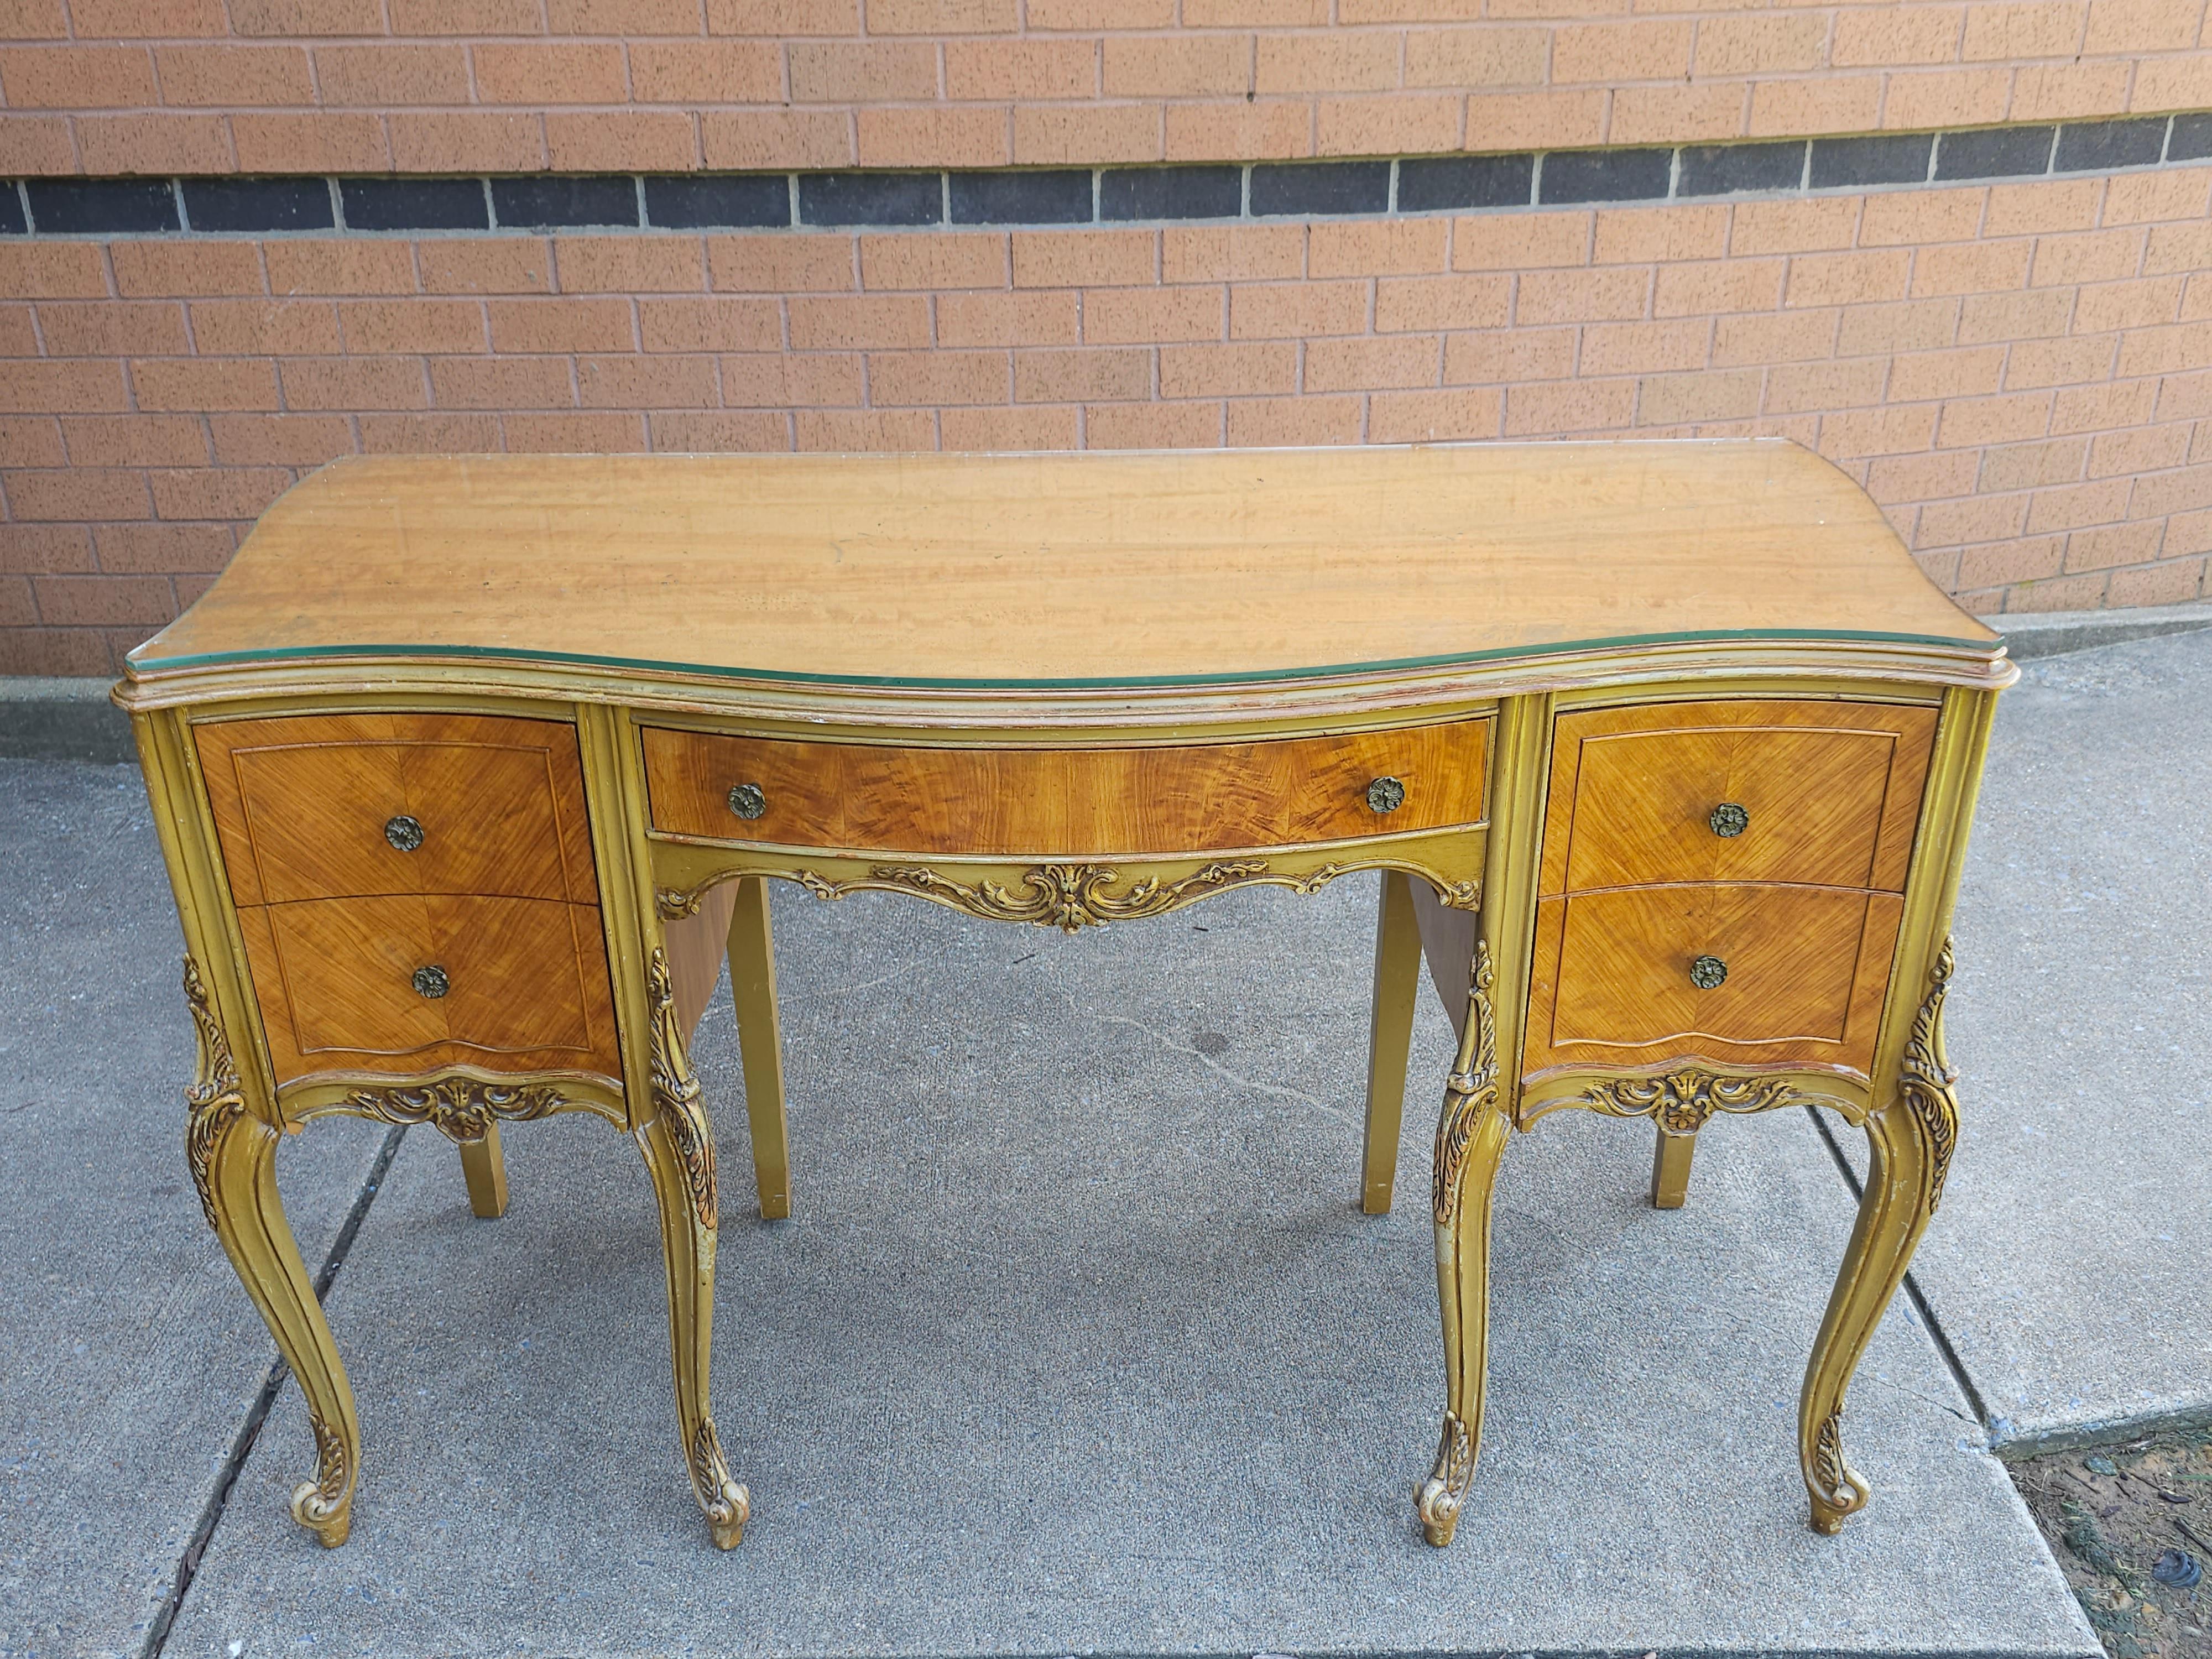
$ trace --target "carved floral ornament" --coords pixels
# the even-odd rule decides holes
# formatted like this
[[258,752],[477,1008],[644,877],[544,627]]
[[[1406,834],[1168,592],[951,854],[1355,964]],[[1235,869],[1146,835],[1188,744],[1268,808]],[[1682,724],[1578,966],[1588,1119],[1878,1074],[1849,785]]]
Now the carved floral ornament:
[[418,1085],[359,1089],[348,1093],[339,1104],[343,1109],[398,1125],[430,1123],[458,1145],[482,1141],[493,1121],[521,1121],[542,1118],[569,1103],[556,1089],[537,1084],[506,1084],[455,1075]]
[[1604,1079],[1589,1085],[1574,1102],[1615,1117],[1649,1117],[1668,1135],[1692,1136],[1717,1114],[1753,1114],[1791,1105],[1844,1105],[1833,1097],[1808,1093],[1788,1077],[1726,1075],[1686,1065],[1651,1076]]
[[[1386,859],[1328,864],[1304,875],[1271,872],[1267,860],[1256,858],[1215,861],[1175,882],[1148,875],[1126,884],[1116,867],[1099,864],[1051,862],[1024,870],[1018,889],[986,878],[967,883],[927,866],[872,866],[866,876],[838,881],[806,868],[768,872],[794,882],[818,898],[833,901],[859,891],[902,892],[938,902],[981,919],[1055,927],[1072,935],[1084,927],[1156,916],[1212,894],[1249,885],[1273,885],[1307,896],[1355,869],[1399,869],[1431,884],[1447,908],[1480,909],[1481,884],[1478,878],[1449,884],[1410,862]],[[660,889],[655,896],[659,914],[665,921],[696,915],[706,889],[742,872],[729,872],[688,890]]]
[[1929,1165],[1927,1207],[1930,1215],[1938,1208],[1958,1139],[1959,1106],[1955,1091],[1956,1072],[1948,1065],[1941,1015],[1954,965],[1952,941],[1947,937],[1929,969],[1929,988],[1916,1015],[1901,1056],[1899,1090],[1901,1102],[1911,1114],[1925,1148]]
[[1449,1226],[1458,1211],[1467,1145],[1480,1119],[1497,1107],[1498,1071],[1493,1010],[1489,994],[1494,973],[1487,941],[1478,937],[1471,981],[1464,1061],[1448,1078],[1445,1101],[1439,1117],[1432,1163],[1432,1211],[1438,1226]]
[[672,973],[665,947],[654,945],[647,963],[650,1086],[653,1100],[684,1171],[688,1194],[702,1259],[711,1267],[718,1217],[718,1197],[713,1138],[700,1097],[701,1085],[686,1062],[673,997]]
[[212,1188],[214,1152],[225,1128],[246,1112],[240,1078],[228,1042],[212,1012],[210,997],[196,961],[188,954],[183,960],[183,987],[194,1024],[198,1051],[197,1079],[184,1091],[189,1115],[186,1133],[187,1163],[210,1229],[218,1228]]

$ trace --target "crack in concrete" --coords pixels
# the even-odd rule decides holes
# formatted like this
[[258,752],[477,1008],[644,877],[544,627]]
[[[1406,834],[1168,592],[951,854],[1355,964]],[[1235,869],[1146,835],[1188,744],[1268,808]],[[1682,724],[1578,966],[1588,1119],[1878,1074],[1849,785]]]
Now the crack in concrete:
[[[206,1549],[222,1518],[232,1489],[289,1372],[282,1356],[274,1360],[221,1468],[185,1547],[178,1560],[172,1586],[150,1626],[138,1659],[159,1659]],[[319,1304],[325,1299],[407,1132],[402,1125],[390,1129],[313,1283]]]

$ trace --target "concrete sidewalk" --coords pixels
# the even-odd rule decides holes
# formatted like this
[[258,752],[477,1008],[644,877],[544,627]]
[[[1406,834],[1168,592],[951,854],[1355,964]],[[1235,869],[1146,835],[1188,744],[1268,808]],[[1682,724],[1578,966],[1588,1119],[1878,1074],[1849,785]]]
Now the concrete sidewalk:
[[[674,1449],[661,1277],[649,1194],[634,1148],[598,1123],[574,1119],[511,1132],[512,1213],[474,1222],[443,1138],[412,1130],[372,1203],[360,1192],[381,1130],[319,1124],[278,1160],[311,1264],[349,1212],[362,1220],[328,1304],[362,1407],[366,1465],[353,1542],[324,1553],[283,1512],[312,1455],[289,1383],[228,1492],[165,1652],[950,1654],[1364,1652],[2085,1654],[2098,1650],[1938,1347],[1900,1297],[1852,1395],[1849,1445],[1876,1498],[1832,1540],[1807,1532],[1791,1437],[1798,1374],[1852,1210],[1848,1186],[1809,1120],[1789,1114],[1713,1126],[1686,1212],[1649,1210],[1644,1126],[1554,1118],[1511,1147],[1501,1189],[1486,1456],[1457,1545],[1428,1550],[1409,1518],[1442,1397],[1422,1184],[1449,1032],[1424,1002],[1396,1213],[1365,1219],[1353,1208],[1372,882],[1358,878],[1307,901],[1252,893],[1072,941],[885,900],[776,896],[794,1132],[795,1219],[753,1219],[736,1048],[717,1012],[698,1044],[726,1182],[715,1379],[718,1422],[756,1518],[738,1553],[708,1548]],[[1917,1280],[2001,1433],[2204,1407],[2212,1393],[2187,1291],[2212,1264],[2201,1199],[2212,1139],[2190,1062],[2212,1048],[2202,992],[2204,842],[2186,802],[2207,799],[2212,635],[2053,659],[2006,706],[1962,911],[1953,1030],[1969,1127]],[[191,1042],[174,982],[175,931],[136,774],[125,769],[0,763],[0,1297],[16,1316],[0,1341],[0,1653],[140,1653],[268,1374],[270,1346],[192,1203],[178,1142]]]
[[1955,927],[1960,970],[1948,1012],[1951,1058],[1961,1072],[1962,1135],[1943,1210],[1916,1257],[1914,1277],[1974,1385],[1998,1443],[2060,1444],[2126,1425],[2212,1420],[2212,1334],[2205,1288],[2212,1280],[2212,633],[2197,632],[2032,661],[2002,701]]

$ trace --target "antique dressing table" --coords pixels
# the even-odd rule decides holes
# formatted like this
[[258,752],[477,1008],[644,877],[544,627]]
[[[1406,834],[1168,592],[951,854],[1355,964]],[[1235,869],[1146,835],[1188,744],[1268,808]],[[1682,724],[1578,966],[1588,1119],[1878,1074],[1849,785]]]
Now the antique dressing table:
[[453,1141],[477,1213],[504,1208],[501,1126],[574,1109],[597,1113],[637,1141],[659,1202],[682,1453],[716,1544],[735,1546],[749,1513],[709,1413],[708,1367],[719,1202],[714,1139],[685,1050],[727,949],[761,1211],[792,1209],[765,878],[793,881],[823,900],[874,890],[1066,930],[1159,915],[1233,887],[1313,890],[1351,871],[1382,871],[1361,1202],[1390,1206],[1413,1003],[1424,950],[1462,1033],[1436,1133],[1431,1186],[1447,1374],[1441,1443],[1415,1505],[1430,1542],[1449,1543],[1473,1475],[1482,1419],[1491,1188],[1510,1132],[1567,1105],[1656,1124],[1655,1204],[1682,1203],[1697,1131],[1714,1115],[1813,1103],[1865,1130],[1873,1156],[1861,1212],[1806,1374],[1798,1428],[1813,1525],[1831,1533],[1869,1497],[1841,1448],[1846,1385],[1942,1195],[1958,1122],[1942,1036],[1950,915],[1996,693],[2015,676],[1998,639],[1927,581],[1864,493],[1826,462],[1780,441],[1054,456],[383,458],[335,462],[276,502],[208,594],[132,658],[116,698],[130,712],[185,930],[184,990],[199,1036],[185,1145],[203,1208],[305,1392],[317,1459],[291,1510],[330,1547],[346,1539],[361,1454],[354,1401],[272,1178],[279,1137],[331,1112],[435,1126]]

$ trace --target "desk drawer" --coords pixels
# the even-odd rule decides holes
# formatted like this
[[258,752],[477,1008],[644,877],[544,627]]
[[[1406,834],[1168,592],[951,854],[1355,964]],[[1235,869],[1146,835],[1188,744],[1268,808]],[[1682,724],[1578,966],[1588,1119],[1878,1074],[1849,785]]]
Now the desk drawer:
[[451,1063],[495,1071],[581,1070],[619,1076],[609,978],[598,909],[546,900],[431,895],[330,900],[241,908],[240,918],[254,987],[279,1082],[309,1073],[337,1070],[414,1073]]
[[1745,1063],[1808,1060],[1868,1070],[1903,906],[1899,896],[1831,889],[1747,884],[1702,884],[1620,890],[1544,899],[1539,905],[1525,1070],[1577,1064],[1642,1064],[1692,1054]]
[[1934,732],[1936,712],[1929,707],[1775,700],[1727,700],[1564,714],[1556,726],[1540,890],[1547,894],[1666,882],[1765,881],[1902,890]]
[[234,897],[242,906],[335,897],[428,894],[482,894],[592,903],[596,895],[574,728],[556,721],[433,714],[327,714],[202,724],[194,734]]
[[698,839],[902,853],[1090,857],[1195,853],[1326,842],[1477,823],[1483,819],[1488,720],[1382,732],[1170,748],[971,750],[791,742],[647,727],[642,734],[654,830]]

